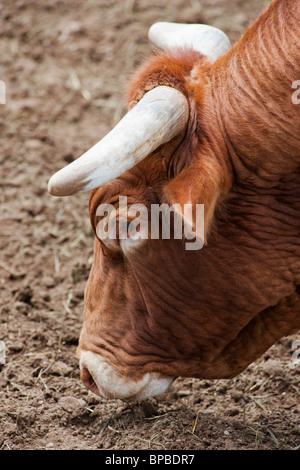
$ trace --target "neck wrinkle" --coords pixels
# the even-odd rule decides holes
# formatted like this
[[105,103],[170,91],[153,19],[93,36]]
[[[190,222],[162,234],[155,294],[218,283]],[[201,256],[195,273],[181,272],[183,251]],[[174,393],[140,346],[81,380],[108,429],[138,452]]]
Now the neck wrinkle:
[[259,180],[271,183],[278,180],[281,176],[293,172],[300,165],[299,132],[299,108],[292,101],[292,82],[300,78],[300,64],[298,48],[299,42],[299,32],[297,24],[299,20],[299,8],[288,0],[286,2],[278,1],[273,2],[270,8],[249,28],[245,34],[231,50],[212,65],[209,73],[212,92],[218,118],[232,162],[235,174],[239,179],[247,180],[252,184]]

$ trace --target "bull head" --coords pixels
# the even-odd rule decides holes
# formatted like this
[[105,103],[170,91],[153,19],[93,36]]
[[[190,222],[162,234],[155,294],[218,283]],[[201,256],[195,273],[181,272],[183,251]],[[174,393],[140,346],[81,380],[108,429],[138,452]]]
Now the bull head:
[[[242,61],[238,55],[242,47],[238,46],[235,59],[227,35],[210,26],[158,23],[149,30],[149,37],[159,48],[168,49],[150,60],[132,81],[128,96],[131,110],[108,135],[79,158],[53,176],[49,182],[49,192],[58,197],[93,189],[90,198],[90,218],[96,236],[99,217],[96,210],[102,202],[116,207],[120,223],[123,210],[115,203],[119,195],[127,196],[129,206],[137,203],[150,204],[205,204],[205,242],[217,208],[220,212],[215,229],[210,232],[208,245],[196,252],[185,250],[181,240],[152,239],[129,243],[120,236],[108,241],[95,236],[94,259],[85,294],[84,322],[77,351],[80,362],[82,382],[92,391],[105,397],[139,400],[162,393],[178,375],[204,378],[229,378],[235,376],[285,334],[290,334],[300,327],[295,313],[300,307],[299,296],[290,273],[300,272],[291,257],[283,263],[284,255],[271,249],[275,232],[282,233],[282,228],[272,212],[272,201],[264,190],[260,175],[268,173],[267,183],[276,195],[290,170],[269,171],[264,138],[254,145],[253,157],[245,162],[237,157],[238,145],[247,152],[247,145],[238,133],[238,112],[228,138],[222,114],[223,101],[229,100],[230,80],[223,70],[228,71],[227,56],[235,65]],[[287,244],[292,254],[300,247],[295,247],[297,226],[291,217]],[[274,231],[267,230],[261,240],[261,212],[271,227],[275,219]],[[293,144],[290,131],[285,150],[292,155],[297,154],[287,147]],[[266,262],[263,250],[273,251]],[[223,213],[221,202],[226,198],[227,207]],[[253,241],[257,235],[260,241],[259,250]],[[252,107],[244,105],[241,97],[240,104],[247,111]],[[227,94],[220,94],[221,82]],[[213,77],[217,77],[218,82],[214,90]],[[232,189],[235,176],[239,185]],[[194,212],[189,224],[194,227]],[[249,178],[243,187],[242,178]],[[233,98],[239,98],[239,88]],[[257,124],[259,131],[265,126]],[[248,34],[245,42],[250,43]]]
[[[51,195],[66,196],[102,186],[119,177],[150,155],[158,148],[179,136],[183,136],[186,129],[189,117],[189,104],[185,95],[174,88],[167,86],[159,86],[147,92],[107,136],[95,145],[82,156],[52,176],[47,187]],[[123,364],[124,374],[110,363],[108,356],[94,352],[81,344],[78,349],[80,358],[81,376],[85,385],[96,393],[108,397],[141,399],[162,393],[175,378],[157,370],[144,373],[140,366],[137,375],[131,371],[129,377]],[[174,50],[178,48],[191,48],[206,56],[208,60],[214,61],[230,48],[230,43],[226,35],[221,31],[213,27],[204,25],[186,25],[167,23],[156,23],[149,29],[149,38],[157,46],[163,49]],[[95,287],[94,281],[90,279],[90,283]],[[101,342],[100,336],[95,343]],[[91,296],[95,295],[92,288]]]

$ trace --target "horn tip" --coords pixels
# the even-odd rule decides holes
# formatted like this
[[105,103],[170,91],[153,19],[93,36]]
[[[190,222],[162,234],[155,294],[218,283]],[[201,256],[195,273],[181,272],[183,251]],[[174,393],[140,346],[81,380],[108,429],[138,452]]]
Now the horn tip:
[[50,179],[47,186],[48,192],[50,195],[59,197],[61,196],[65,196],[69,195],[69,192],[66,192],[64,185],[63,186],[60,182],[60,180],[57,176],[57,174],[54,174]]
[[92,189],[96,186],[91,186],[87,183],[80,181],[79,183],[78,178],[75,178],[74,175],[67,174],[67,166],[53,175],[50,179],[47,186],[48,192],[50,195],[58,197],[70,196],[86,190]]
[[59,191],[57,191],[57,189],[56,185],[53,181],[53,177],[49,180],[47,188],[48,189],[48,193],[53,196],[60,196]]

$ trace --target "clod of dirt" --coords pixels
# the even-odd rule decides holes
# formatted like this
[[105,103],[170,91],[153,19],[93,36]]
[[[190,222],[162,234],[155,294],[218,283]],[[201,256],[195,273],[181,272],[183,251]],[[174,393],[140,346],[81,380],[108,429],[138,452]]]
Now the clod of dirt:
[[62,376],[66,376],[70,374],[73,370],[74,369],[61,361],[58,361],[54,363],[49,370],[49,373],[52,375]]
[[44,287],[49,288],[51,288],[55,286],[56,284],[55,279],[53,277],[49,276],[44,276],[41,281],[41,283]]
[[86,404],[85,400],[76,398],[74,397],[62,397],[59,401],[58,403],[61,407],[64,410],[70,413],[74,413],[77,412],[85,406],[86,406]]
[[144,401],[136,404],[132,406],[131,410],[134,420],[141,420],[155,416],[158,412],[158,404],[153,400],[146,400]]
[[22,342],[18,341],[13,342],[8,348],[10,353],[11,352],[19,352],[23,349],[23,345]]
[[276,359],[269,359],[263,364],[262,365],[262,369],[264,373],[268,376],[281,376],[284,372],[282,366],[281,361]]

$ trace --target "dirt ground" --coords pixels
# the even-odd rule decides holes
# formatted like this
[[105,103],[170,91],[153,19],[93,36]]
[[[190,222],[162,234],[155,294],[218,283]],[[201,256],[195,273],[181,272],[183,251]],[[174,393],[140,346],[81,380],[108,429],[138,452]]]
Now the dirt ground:
[[268,2],[263,0],[84,0],[0,0],[0,79],[6,83],[6,105],[0,105],[1,120],[0,185],[1,219],[0,232],[0,338],[6,345],[6,362],[0,354],[0,409],[0,448],[4,450],[39,449],[150,449],[154,450],[187,449],[248,449],[300,449],[299,365],[292,362],[293,343],[299,336],[284,339],[270,349],[262,358],[233,380],[204,381],[193,379],[177,379],[168,392],[158,398],[135,404],[127,404],[121,401],[104,401],[88,393],[79,380],[79,371],[75,352],[82,321],[84,287],[92,263],[93,241],[88,214],[88,194],[84,193],[68,198],[54,198],[47,194],[47,181],[54,172],[80,155],[108,132],[124,113],[124,91],[128,77],[152,50],[147,38],[147,30],[153,22],[164,20],[182,22],[206,22],[222,28],[234,42]]

